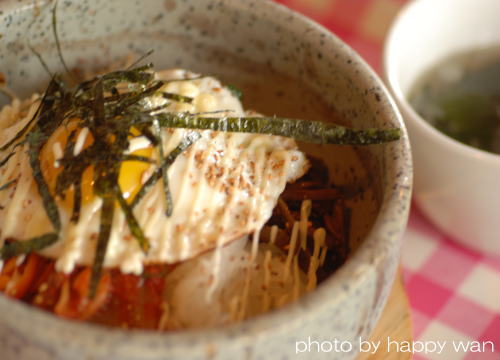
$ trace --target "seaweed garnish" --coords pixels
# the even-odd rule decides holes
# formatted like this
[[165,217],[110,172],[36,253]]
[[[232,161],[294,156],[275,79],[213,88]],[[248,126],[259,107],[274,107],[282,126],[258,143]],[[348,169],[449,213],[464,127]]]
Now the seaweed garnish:
[[117,189],[117,199],[120,206],[125,216],[127,223],[132,234],[137,240],[143,252],[146,253],[148,252],[150,247],[149,243],[142,230],[134,214],[131,206],[127,202],[123,194],[120,189]]
[[18,180],[19,179],[16,179],[9,181],[6,183],[2,185],[0,185],[0,191],[3,191],[8,189],[11,185],[16,183]]
[[52,11],[52,25],[53,35],[55,40],[58,56],[65,70],[68,75],[71,75],[72,73],[69,69],[62,53],[58,30],[57,25],[57,9],[59,1],[60,0],[54,0],[54,5]]
[[0,249],[0,260],[6,260],[13,257],[41,250],[53,244],[57,241],[59,237],[57,233],[50,233],[40,236],[24,241],[17,241],[15,240],[7,242]]
[[367,145],[385,143],[400,139],[400,129],[396,128],[388,129],[352,129],[331,123],[276,117],[204,117],[186,112],[165,112],[153,115],[146,113],[142,113],[142,121],[149,122],[156,118],[162,127],[171,128],[179,128],[228,132],[239,132],[275,135],[294,138],[296,140],[311,143],[346,145]]
[[115,208],[115,201],[112,193],[108,193],[103,196],[103,202],[101,210],[99,231],[92,269],[89,287],[89,297],[94,298],[96,293],[97,287],[101,278],[103,266],[111,232]]
[[168,170],[167,166],[163,166],[165,159],[164,149],[163,146],[161,130],[160,126],[157,120],[153,121],[153,125],[159,146],[158,145],[159,163],[162,173],[164,193],[165,195],[166,213],[167,217],[172,215],[173,207],[173,202],[169,187]]
[[8,154],[4,159],[0,160],[0,168],[7,164],[11,157],[15,155],[15,152],[12,152]]
[[[29,50],[33,53],[45,71],[50,77],[51,78],[53,78],[54,74],[53,73],[50,69],[48,65],[45,61],[43,57],[35,48],[35,47],[31,45],[30,39],[34,38],[31,35],[31,30],[36,21],[38,16],[39,16],[39,12],[38,14],[34,13],[36,14],[31,22],[28,26],[27,31],[27,46]],[[54,11],[54,8],[51,10]]]
[[[132,201],[131,206],[133,209],[137,205],[150,188],[156,184],[159,180],[163,178],[163,173],[166,176],[168,168],[173,164],[177,157],[201,137],[199,133],[193,131],[186,135],[185,137],[177,147],[171,151],[167,157],[165,157],[161,164],[142,186],[139,190],[135,196]],[[164,184],[164,188],[167,188],[168,192],[168,177]],[[172,206],[170,206],[170,215],[172,210]],[[167,198],[170,195],[166,194]],[[167,207],[167,212],[169,211]]]
[[61,220],[57,204],[42,173],[42,169],[40,159],[40,154],[49,138],[64,121],[71,104],[68,104],[69,97],[63,84],[54,76],[47,90],[41,105],[41,109],[34,125],[27,135],[29,161],[38,191],[42,199],[43,205],[56,234],[61,230]]
[[72,215],[70,219],[71,222],[76,223],[79,221],[81,208],[82,194],[82,182],[83,181],[79,180],[74,183],[74,189],[73,206]]
[[31,52],[36,56],[38,61],[39,61],[43,68],[47,73],[50,77],[53,77],[54,75],[51,71],[47,64],[44,60],[40,53],[29,43],[27,45]]
[[193,102],[193,98],[185,96],[178,94],[171,93],[167,92],[163,92],[162,94],[163,98],[170,100],[174,100],[174,101],[182,103],[186,103],[190,104]]
[[151,56],[154,52],[154,49],[151,49],[145,53],[136,60],[130,65],[128,66],[126,70],[129,70],[134,68],[147,58]]

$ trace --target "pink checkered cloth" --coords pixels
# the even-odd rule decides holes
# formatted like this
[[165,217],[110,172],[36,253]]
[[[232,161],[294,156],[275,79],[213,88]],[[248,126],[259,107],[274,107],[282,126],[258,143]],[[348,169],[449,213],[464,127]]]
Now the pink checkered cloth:
[[[475,360],[500,360],[500,258],[486,257],[458,245],[437,229],[413,205],[408,227],[403,239],[402,264],[406,286],[411,304],[414,332],[414,341],[419,341],[429,344],[439,341],[445,344],[443,352],[415,353],[414,359]],[[381,67],[381,52],[385,35],[392,20],[406,0],[276,0],[281,3],[312,18],[327,27],[358,51],[373,68],[380,73]],[[467,352],[460,344],[470,346]],[[477,347],[484,344],[484,348]]]

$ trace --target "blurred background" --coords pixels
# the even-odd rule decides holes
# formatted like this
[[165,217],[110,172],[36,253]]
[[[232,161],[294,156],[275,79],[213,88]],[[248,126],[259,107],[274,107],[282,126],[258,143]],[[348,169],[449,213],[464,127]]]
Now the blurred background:
[[[452,346],[447,346],[443,353],[415,354],[414,359],[470,360],[474,359],[489,360],[500,359],[500,258],[487,256],[462,247],[433,226],[422,214],[417,207],[413,204],[407,231],[403,237],[402,269],[405,286],[409,298],[413,328],[413,340],[421,341],[467,342],[487,342],[494,345],[485,347],[485,352],[455,351]],[[408,1],[404,0],[274,0],[313,19],[329,29],[353,48],[382,76],[382,51],[385,38],[395,16]]]

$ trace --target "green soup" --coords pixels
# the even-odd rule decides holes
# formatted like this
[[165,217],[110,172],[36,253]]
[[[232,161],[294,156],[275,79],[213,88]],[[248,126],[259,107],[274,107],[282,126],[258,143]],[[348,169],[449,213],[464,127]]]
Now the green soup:
[[430,69],[418,82],[410,93],[409,100],[418,113],[432,125],[444,133],[463,143],[473,146],[480,149],[500,154],[500,48],[495,48],[454,55],[446,59]]

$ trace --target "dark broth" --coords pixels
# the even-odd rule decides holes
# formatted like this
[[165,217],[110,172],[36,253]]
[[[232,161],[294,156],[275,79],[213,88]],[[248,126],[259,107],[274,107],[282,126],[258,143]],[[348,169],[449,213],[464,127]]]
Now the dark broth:
[[489,48],[454,55],[445,59],[429,70],[418,82],[410,93],[409,100],[418,113],[434,127],[451,137],[461,142],[480,149],[500,154],[500,48]]

